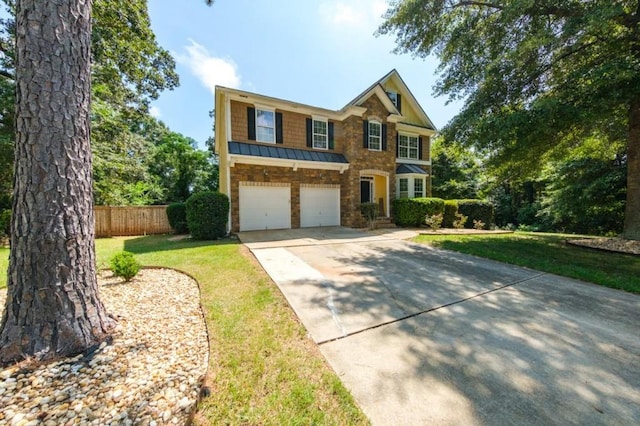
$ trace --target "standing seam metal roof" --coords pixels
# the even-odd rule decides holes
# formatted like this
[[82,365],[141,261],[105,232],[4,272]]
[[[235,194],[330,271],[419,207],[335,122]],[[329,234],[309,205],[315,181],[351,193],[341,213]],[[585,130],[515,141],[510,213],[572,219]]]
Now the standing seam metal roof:
[[269,158],[292,160],[348,164],[346,158],[341,154],[331,152],[319,151],[312,151],[300,149],[272,146],[254,144],[232,141],[228,141],[229,154],[244,155]]

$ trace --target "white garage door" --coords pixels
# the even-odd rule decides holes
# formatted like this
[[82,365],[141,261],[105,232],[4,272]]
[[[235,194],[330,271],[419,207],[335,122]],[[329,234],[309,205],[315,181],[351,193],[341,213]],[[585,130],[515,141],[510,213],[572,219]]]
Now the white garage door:
[[336,226],[340,226],[340,191],[339,187],[333,187],[329,188],[323,187],[301,187],[300,192],[301,227]]
[[286,229],[291,228],[291,209],[290,204],[291,195],[290,186],[254,186],[250,185],[240,185],[239,190],[239,211],[240,231],[275,229]]

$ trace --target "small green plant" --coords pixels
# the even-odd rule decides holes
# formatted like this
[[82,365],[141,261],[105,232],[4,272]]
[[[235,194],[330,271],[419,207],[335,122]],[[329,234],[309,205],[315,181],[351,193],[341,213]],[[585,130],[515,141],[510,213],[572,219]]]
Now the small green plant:
[[476,230],[480,230],[484,229],[485,225],[485,223],[481,220],[473,220],[473,225]]
[[437,231],[441,227],[443,220],[443,215],[441,214],[438,214],[434,215],[427,215],[425,219],[425,221],[426,225],[430,227],[433,232]]
[[464,228],[466,223],[468,219],[468,217],[461,213],[456,213],[455,215],[455,219],[453,222],[453,227],[457,229],[461,229]]
[[114,255],[110,260],[110,268],[114,275],[125,279],[125,281],[129,281],[136,276],[142,266],[135,258],[133,253],[127,251],[123,251]]
[[377,218],[378,214],[378,204],[371,202],[368,202],[360,204],[360,211],[367,221],[370,229],[372,230],[375,229],[375,222]]

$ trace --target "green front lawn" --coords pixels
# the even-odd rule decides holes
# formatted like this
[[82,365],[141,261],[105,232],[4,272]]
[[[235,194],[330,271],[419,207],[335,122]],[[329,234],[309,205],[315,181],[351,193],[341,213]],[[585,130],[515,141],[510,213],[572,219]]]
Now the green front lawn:
[[415,238],[415,242],[431,245],[445,249],[474,255],[585,281],[609,287],[640,294],[640,256],[603,252],[566,244],[565,240],[577,237],[573,235],[516,232],[512,234],[456,235],[421,235]]
[[[187,272],[199,282],[201,289],[201,302],[205,312],[210,339],[210,359],[208,384],[212,394],[200,403],[196,424],[369,424],[339,379],[330,368],[277,288],[244,246],[233,240],[215,242],[169,241],[170,236],[150,236],[145,237],[100,239],[96,241],[97,262],[100,268],[106,267],[109,257],[121,250],[131,251],[142,264],[169,267]],[[1,249],[0,267],[6,271],[8,249]]]

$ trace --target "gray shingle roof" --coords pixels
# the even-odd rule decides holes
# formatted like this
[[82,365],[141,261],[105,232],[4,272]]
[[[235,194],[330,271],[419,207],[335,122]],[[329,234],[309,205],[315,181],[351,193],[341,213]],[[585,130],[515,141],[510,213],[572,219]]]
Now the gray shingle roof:
[[312,151],[300,149],[246,143],[242,142],[228,141],[229,154],[243,155],[269,158],[293,160],[322,162],[348,164],[346,158],[341,154],[331,152],[319,151]]
[[396,174],[426,174],[428,173],[418,166],[410,164],[401,164],[397,167],[396,172]]

